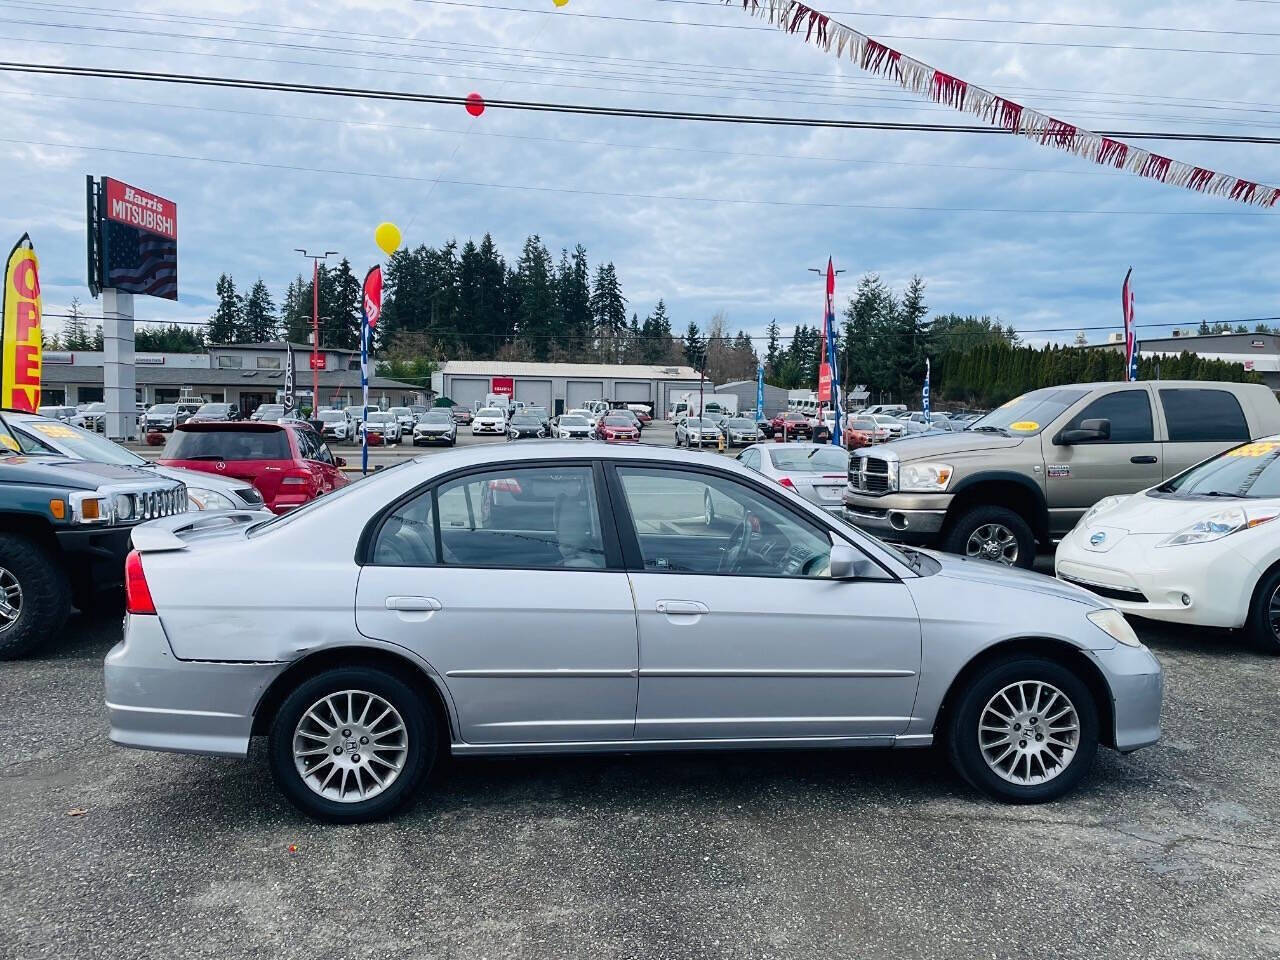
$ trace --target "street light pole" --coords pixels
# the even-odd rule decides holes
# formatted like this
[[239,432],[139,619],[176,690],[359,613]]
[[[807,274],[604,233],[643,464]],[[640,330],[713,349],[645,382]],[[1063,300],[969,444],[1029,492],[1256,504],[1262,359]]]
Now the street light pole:
[[311,360],[311,365],[313,373],[313,392],[311,412],[314,419],[317,410],[319,397],[318,380],[319,365],[318,360],[319,336],[318,295],[318,264],[326,260],[328,256],[336,255],[337,251],[327,251],[323,254],[312,254],[301,247],[294,250],[313,260],[313,330]]

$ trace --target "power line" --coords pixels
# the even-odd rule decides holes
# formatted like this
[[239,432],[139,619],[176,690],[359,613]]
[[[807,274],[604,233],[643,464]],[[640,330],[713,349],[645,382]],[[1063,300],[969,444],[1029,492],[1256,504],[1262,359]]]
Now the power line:
[[1219,210],[1163,211],[1099,209],[972,207],[952,207],[823,201],[806,201],[719,197],[596,190],[544,185],[499,183],[447,178],[308,167],[267,162],[196,156],[20,138],[0,138],[0,143],[41,146],[55,149],[95,151],[185,161],[215,163],[308,173],[351,176],[407,182],[440,183],[456,186],[621,199],[812,209],[890,210],[907,212],[966,213],[1066,216],[1084,215],[1101,216],[1250,217],[1261,218],[1278,216],[1273,213],[1232,208]]
[[[0,61],[0,72],[130,80],[196,86],[292,93],[360,99],[459,106],[467,101],[463,96],[217,76],[139,71],[114,68]],[[486,100],[486,107],[536,112],[771,126],[960,133],[1017,136],[1013,131],[982,125],[878,121],[714,113],[518,100]],[[1280,137],[1176,131],[1122,130],[1097,130],[1101,134],[1115,138],[1258,144],[1280,144]]]

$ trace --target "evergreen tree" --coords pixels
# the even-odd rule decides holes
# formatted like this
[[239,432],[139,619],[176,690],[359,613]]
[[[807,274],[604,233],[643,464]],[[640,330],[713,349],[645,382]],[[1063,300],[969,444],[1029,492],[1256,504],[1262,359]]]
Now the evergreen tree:
[[[311,330],[312,305],[310,295],[310,284],[305,282],[300,273],[288,286],[282,308],[282,322],[284,340],[295,343],[305,343]],[[209,339],[213,342],[211,331]]]
[[614,264],[610,262],[597,268],[590,303],[592,321],[602,360],[606,362],[616,361],[618,357],[618,344],[627,322],[626,301],[622,294]]
[[275,312],[275,307],[269,291],[260,277],[254,284],[244,302],[243,321],[243,334],[245,342],[269,342],[277,339],[279,322]]
[[1198,335],[1209,335],[1212,331],[1206,319],[1202,319],[1199,325],[1197,332]]
[[551,255],[537,234],[528,237],[516,266],[516,283],[520,296],[516,322],[517,336],[525,341],[533,356],[539,360],[547,360],[559,331],[558,312]]
[[776,377],[781,359],[780,332],[776,318],[772,318],[767,329],[768,340],[765,361],[767,376]]
[[93,341],[78,298],[73,297],[68,308],[68,315],[63,324],[62,343],[62,348],[69,351],[85,351],[91,349]]
[[333,301],[329,320],[322,335],[323,345],[347,349],[358,349],[362,314],[362,282],[353,273],[348,259],[344,257],[332,275],[333,291]]
[[208,324],[207,334],[211,343],[218,344],[226,344],[242,342],[243,326],[243,303],[241,298],[236,292],[232,277],[223,272],[218,279],[215,290],[218,302],[217,307]]
[[706,355],[706,345],[702,338],[696,321],[690,321],[683,339],[683,350],[685,362],[696,370],[701,370],[705,367]]
[[651,313],[646,318],[641,327],[641,350],[642,362],[648,364],[660,364],[669,362],[672,333],[671,323],[666,310],[665,303],[660,297]]

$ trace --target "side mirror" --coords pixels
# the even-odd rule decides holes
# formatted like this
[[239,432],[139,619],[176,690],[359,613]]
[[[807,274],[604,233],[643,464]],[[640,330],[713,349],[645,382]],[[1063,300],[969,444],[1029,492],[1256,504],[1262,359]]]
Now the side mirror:
[[851,545],[841,542],[837,542],[832,546],[829,557],[829,574],[831,579],[838,580],[857,579],[871,575],[875,565]]
[[343,457],[337,457],[335,460],[335,465],[340,468],[347,466],[347,460]]
[[1055,439],[1055,443],[1059,445],[1069,445],[1105,441],[1109,441],[1111,436],[1111,425],[1109,419],[1088,419],[1081,421],[1080,428],[1062,430]]

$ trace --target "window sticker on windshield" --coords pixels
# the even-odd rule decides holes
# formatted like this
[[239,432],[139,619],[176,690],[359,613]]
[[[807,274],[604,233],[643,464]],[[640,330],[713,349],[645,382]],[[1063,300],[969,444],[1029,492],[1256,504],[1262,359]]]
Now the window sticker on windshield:
[[62,424],[56,423],[47,423],[35,422],[30,425],[38,432],[52,438],[65,439],[76,439],[77,433],[74,429]]
[[1010,424],[1009,429],[1014,431],[1029,432],[1033,432],[1040,429],[1040,424],[1035,421],[1020,421]]
[[15,440],[6,434],[0,434],[0,445],[6,449],[16,452],[20,452],[19,448]]
[[1227,452],[1227,456],[1253,458],[1258,458],[1270,454],[1280,447],[1280,443],[1274,442],[1256,442],[1243,445]]

